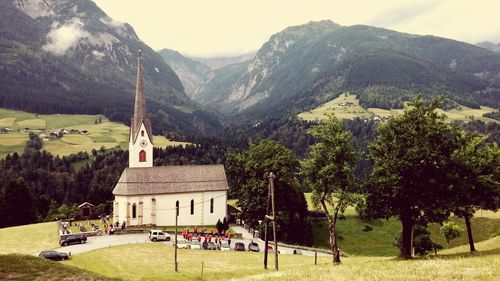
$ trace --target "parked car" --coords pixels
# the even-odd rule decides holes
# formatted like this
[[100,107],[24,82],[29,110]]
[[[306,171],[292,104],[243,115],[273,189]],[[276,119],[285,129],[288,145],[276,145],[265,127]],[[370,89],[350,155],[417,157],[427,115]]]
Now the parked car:
[[220,250],[225,251],[230,251],[230,246],[227,242],[223,242],[222,244],[221,242]]
[[217,247],[215,243],[211,241],[209,241],[207,245],[207,250],[217,250]]
[[299,249],[294,249],[293,254],[296,255],[302,255],[302,251]]
[[190,248],[193,249],[200,250],[201,248],[201,243],[197,240],[192,240],[191,243]]
[[39,257],[42,257],[51,260],[59,261],[64,260],[68,260],[70,257],[67,253],[55,251],[51,250],[52,251],[42,251],[39,255]]
[[177,248],[180,249],[188,249],[190,245],[189,244],[186,240],[182,239],[181,239],[177,241]]
[[[274,249],[272,245],[269,245],[267,246],[268,252],[274,252]],[[279,249],[278,251],[278,255],[280,253]]]
[[245,247],[244,243],[240,242],[236,242],[238,243],[235,243],[234,250],[237,251],[245,251]]
[[260,251],[259,246],[258,244],[254,242],[250,242],[248,246],[248,251],[257,252],[259,252]]
[[62,246],[66,246],[70,244],[82,244],[86,242],[87,241],[87,237],[85,235],[81,234],[71,234],[73,235],[69,235],[61,236],[59,244]]
[[164,232],[161,230],[150,230],[149,233],[149,239],[154,242],[159,241],[170,241],[171,239],[169,234]]

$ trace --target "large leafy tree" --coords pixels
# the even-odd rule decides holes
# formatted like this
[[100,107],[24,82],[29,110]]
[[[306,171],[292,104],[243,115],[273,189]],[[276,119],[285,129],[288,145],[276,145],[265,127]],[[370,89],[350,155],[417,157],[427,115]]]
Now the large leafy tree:
[[331,116],[324,121],[309,131],[319,141],[311,147],[310,153],[310,157],[302,162],[302,166],[303,172],[312,188],[313,194],[312,198],[315,205],[321,205],[327,216],[329,226],[330,244],[333,255],[333,263],[340,263],[340,256],[337,241],[336,228],[339,212],[343,212],[347,206],[353,203],[357,197],[354,192],[355,190],[355,179],[354,172],[358,157],[353,147],[350,132],[344,130],[340,121]]
[[450,176],[453,186],[454,206],[452,210],[455,215],[464,218],[467,231],[469,244],[471,252],[475,251],[471,224],[471,220],[476,210],[481,209],[498,210],[500,203],[500,151],[496,143],[486,143],[486,136],[469,132],[462,132],[459,137],[459,147],[452,153],[452,169],[450,169]]
[[449,216],[449,210],[451,194],[450,185],[447,175],[451,156],[456,147],[456,131],[444,120],[444,116],[438,115],[434,110],[439,107],[442,99],[436,99],[427,106],[420,97],[415,102],[411,104],[412,108],[400,116],[391,118],[387,123],[383,124],[378,128],[376,138],[370,147],[370,158],[374,164],[366,189],[367,197],[367,210],[373,217],[387,218],[393,216],[398,216],[402,224],[402,258],[411,258],[411,245],[413,228],[416,223],[423,225],[430,221],[441,222]]
[[276,216],[278,227],[278,239],[285,242],[311,244],[311,233],[310,226],[307,221],[307,204],[303,193],[300,189],[297,177],[299,170],[299,163],[292,151],[277,142],[269,140],[263,140],[259,144],[253,145],[247,150],[241,153],[232,153],[228,154],[227,170],[231,187],[231,192],[238,200],[238,205],[241,209],[244,221],[256,228],[259,224],[258,220],[264,220],[266,213],[268,190],[268,180],[266,176],[271,172],[276,176],[275,187]]

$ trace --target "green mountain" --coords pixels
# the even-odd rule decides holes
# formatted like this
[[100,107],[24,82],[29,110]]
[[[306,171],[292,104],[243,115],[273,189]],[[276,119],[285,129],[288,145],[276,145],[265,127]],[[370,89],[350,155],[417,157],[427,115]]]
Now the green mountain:
[[201,62],[192,59],[184,56],[177,51],[168,49],[163,49],[159,51],[159,53],[165,62],[170,66],[180,79],[185,89],[187,95],[191,95],[194,91],[204,80],[207,73],[211,70],[210,67]]
[[466,43],[432,36],[419,36],[363,25],[341,26],[330,21],[321,21],[290,27],[272,36],[261,48],[252,60],[216,70],[212,76],[194,92],[193,99],[216,109],[228,115],[242,115],[258,118],[304,111],[337,97],[340,93],[348,91],[359,96],[360,104],[366,107],[401,108],[405,100],[412,100],[418,92],[428,96],[442,94],[459,103],[471,107],[486,105],[497,108],[500,104],[500,54]]
[[186,95],[182,84],[178,77],[156,52],[140,40],[131,26],[125,23],[117,22],[110,18],[90,0],[63,0],[57,1],[35,0],[9,0],[0,2],[0,107],[15,109],[39,113],[81,113],[92,114],[103,113],[112,120],[128,123],[132,111],[135,88],[136,56],[138,50],[142,50],[145,85],[148,107],[157,132],[174,131],[187,135],[200,133],[208,133],[219,127],[220,123],[215,115],[203,109]]

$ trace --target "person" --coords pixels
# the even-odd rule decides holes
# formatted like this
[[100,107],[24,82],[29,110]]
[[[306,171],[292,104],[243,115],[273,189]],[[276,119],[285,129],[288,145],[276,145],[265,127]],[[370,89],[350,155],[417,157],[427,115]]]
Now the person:
[[121,229],[125,229],[126,225],[126,223],[124,220],[122,223]]
[[197,234],[197,226],[194,226],[194,233]]
[[201,236],[198,236],[198,241],[201,242]]

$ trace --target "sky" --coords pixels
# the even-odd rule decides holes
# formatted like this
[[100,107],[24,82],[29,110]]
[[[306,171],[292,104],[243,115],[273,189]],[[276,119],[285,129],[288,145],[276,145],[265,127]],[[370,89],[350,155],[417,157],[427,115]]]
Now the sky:
[[204,57],[235,55],[258,50],[271,36],[289,26],[304,24],[310,21],[329,19],[341,25],[367,24],[413,34],[441,36],[474,44],[483,41],[500,42],[500,0],[421,0],[417,1],[403,0],[253,0],[246,1],[230,0],[92,0],[114,20],[131,24],[140,38],[155,50],[166,48],[177,50],[185,55]]

